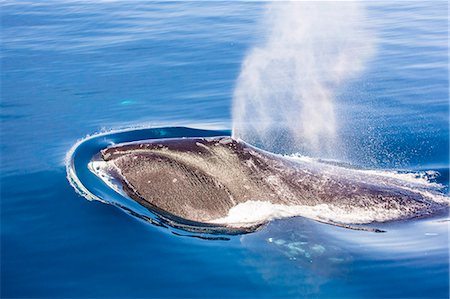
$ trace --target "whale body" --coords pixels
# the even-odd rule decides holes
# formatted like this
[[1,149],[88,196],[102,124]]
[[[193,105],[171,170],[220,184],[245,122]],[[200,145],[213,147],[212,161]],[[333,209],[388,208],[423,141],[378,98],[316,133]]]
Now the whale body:
[[421,217],[442,211],[448,211],[449,198],[445,195],[408,181],[372,172],[281,156],[267,152],[230,137],[215,137],[211,138],[190,138],[150,140],[141,142],[113,145],[101,151],[102,170],[121,182],[123,189],[129,197],[145,206],[188,221],[221,225],[231,227],[245,227],[259,225],[271,219],[299,215],[330,223],[357,224]]

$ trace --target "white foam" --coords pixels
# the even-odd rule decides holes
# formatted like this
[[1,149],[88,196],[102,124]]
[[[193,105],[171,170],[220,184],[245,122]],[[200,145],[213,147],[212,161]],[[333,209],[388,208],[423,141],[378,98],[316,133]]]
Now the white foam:
[[88,169],[93,173],[99,177],[105,184],[118,193],[124,196],[126,196],[126,194],[117,182],[117,180],[110,174],[114,171],[118,171],[118,169],[113,165],[115,164],[99,160],[97,161],[91,161],[88,165]]
[[394,219],[398,219],[405,215],[405,211],[393,209],[387,210],[381,206],[379,207],[374,206],[369,208],[346,207],[342,208],[326,204],[320,204],[312,206],[302,205],[290,205],[274,204],[268,201],[250,200],[237,205],[231,209],[226,217],[221,218],[210,221],[212,223],[226,225],[233,227],[241,227],[257,225],[272,220],[297,216],[301,216],[316,220],[328,222],[334,222],[352,224],[359,224],[370,223],[376,221],[382,222]]

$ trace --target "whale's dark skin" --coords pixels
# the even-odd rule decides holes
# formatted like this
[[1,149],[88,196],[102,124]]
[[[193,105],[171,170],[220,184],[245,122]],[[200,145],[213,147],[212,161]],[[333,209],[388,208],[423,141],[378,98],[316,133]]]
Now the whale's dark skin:
[[229,137],[197,138],[151,140],[144,142],[118,145],[102,150],[101,155],[103,160],[114,165],[116,170],[115,176],[121,180],[125,191],[129,196],[137,201],[186,220],[205,223],[227,216],[231,208],[250,200],[269,201],[273,204],[312,206],[323,204],[346,211],[356,208],[364,210],[395,211],[395,218],[386,220],[402,219],[427,215],[439,210],[448,209],[448,205],[435,202],[421,193],[399,187],[392,183],[381,183],[377,179],[355,175],[340,167],[333,166],[319,167],[312,164],[281,157],[255,148],[241,141],[237,141]]

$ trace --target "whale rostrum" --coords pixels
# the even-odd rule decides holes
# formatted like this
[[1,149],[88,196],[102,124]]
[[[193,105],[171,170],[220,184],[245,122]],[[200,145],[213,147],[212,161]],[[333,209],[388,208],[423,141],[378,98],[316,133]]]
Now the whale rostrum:
[[230,137],[216,137],[212,138],[191,138],[148,140],[142,142],[113,145],[101,151],[101,156],[108,172],[122,183],[123,189],[129,197],[143,205],[163,212],[178,218],[201,223],[211,223],[234,227],[242,227],[261,224],[271,219],[299,215],[326,222],[345,224],[379,222],[425,216],[443,210],[448,210],[449,203],[448,197],[442,193],[426,190],[409,182],[399,179],[354,169],[303,159],[296,159],[266,152]]

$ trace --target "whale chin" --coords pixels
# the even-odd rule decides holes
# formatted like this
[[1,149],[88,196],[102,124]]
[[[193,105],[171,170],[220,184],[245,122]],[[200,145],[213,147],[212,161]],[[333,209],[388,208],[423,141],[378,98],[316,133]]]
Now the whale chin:
[[120,182],[120,186],[131,199],[167,218],[175,221],[231,229],[253,230],[271,219],[296,216],[302,216],[329,223],[342,225],[380,222],[426,216],[441,211],[448,211],[449,202],[448,197],[439,193],[414,187],[404,181],[374,174],[365,171],[305,160],[300,160],[273,154],[256,148],[242,141],[227,137],[202,138],[161,139],[114,145],[101,151],[102,171],[107,171],[109,176]]

